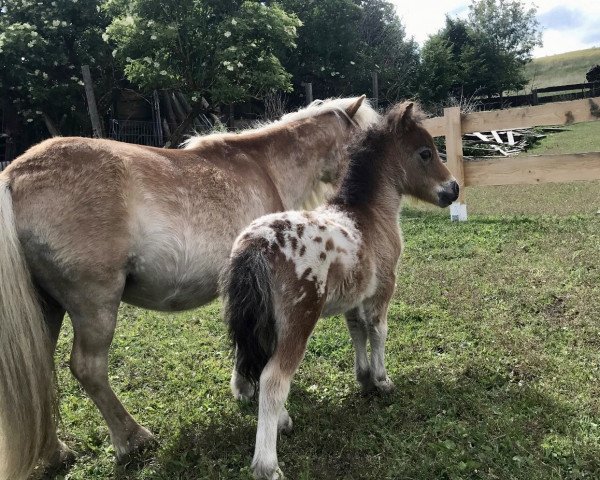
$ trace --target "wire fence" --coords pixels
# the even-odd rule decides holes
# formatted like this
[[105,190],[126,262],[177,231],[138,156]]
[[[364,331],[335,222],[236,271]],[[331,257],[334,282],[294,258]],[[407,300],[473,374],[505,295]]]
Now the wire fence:
[[157,133],[157,126],[155,122],[149,121],[127,120],[109,119],[108,137],[112,139],[124,142],[151,146],[162,147],[164,142],[162,142],[162,136]]

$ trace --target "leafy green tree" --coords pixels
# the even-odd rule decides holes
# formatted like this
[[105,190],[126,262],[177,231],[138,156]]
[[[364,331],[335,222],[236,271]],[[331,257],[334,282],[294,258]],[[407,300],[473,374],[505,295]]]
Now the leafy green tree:
[[473,45],[462,62],[467,65],[470,60],[481,58],[486,66],[486,71],[482,72],[481,85],[485,94],[500,94],[504,91],[520,89],[525,85],[526,81],[522,67],[531,60],[533,48],[541,44],[541,34],[536,17],[537,8],[533,7],[527,8],[521,0],[479,0],[472,3],[470,7],[469,18],[469,25],[472,32]]
[[284,65],[293,75],[296,89],[300,91],[302,82],[312,82],[315,96],[322,97],[371,92],[371,72],[379,72],[380,97],[391,100],[410,95],[414,90],[418,65],[418,54],[416,42],[406,38],[405,30],[392,4],[385,0],[323,0],[317,1],[295,0],[280,0],[284,9],[295,13],[304,25],[299,29],[298,50],[284,58]]
[[71,130],[88,123],[81,71],[81,65],[90,64],[100,96],[109,91],[112,80],[112,60],[110,52],[102,38],[102,33],[109,22],[99,9],[100,0],[49,0],[44,2],[31,0],[0,0],[0,92],[4,102],[2,106],[6,116],[13,119],[12,129],[18,129],[17,119],[28,124],[43,120],[54,134],[62,127]]
[[[379,73],[380,97],[391,102],[414,95],[418,85],[419,62],[418,44],[411,38],[407,38],[405,28],[397,15],[394,5],[385,0],[360,0],[362,13],[358,31],[362,45],[362,63],[365,70]],[[367,84],[364,91],[369,91]]]
[[360,42],[357,38],[357,27],[361,17],[361,8],[352,0],[329,0],[317,1],[295,0],[281,0],[281,4],[285,10],[292,12],[301,20],[302,26],[299,30],[298,49],[285,57],[283,61],[286,69],[292,73],[297,90],[301,91],[300,85],[305,82],[312,82],[315,96],[319,98],[352,93],[354,81],[365,74],[361,64]]
[[105,8],[114,17],[104,36],[114,47],[113,54],[123,65],[127,78],[142,89],[168,88],[181,90],[198,103],[203,95],[213,104],[228,103],[261,97],[273,89],[290,90],[290,74],[286,72],[279,60],[280,53],[295,47],[296,28],[301,24],[294,15],[289,15],[277,5],[268,6],[258,1],[176,0],[169,2],[162,0],[107,0]]
[[[422,53],[420,94],[427,103],[438,102],[451,95],[467,97],[475,95],[501,95],[508,90],[516,90],[522,88],[526,82],[523,66],[530,61],[533,49],[541,43],[541,35],[537,21],[535,7],[528,8],[519,0],[473,0],[470,8],[468,20],[455,20],[447,17],[444,28],[430,38],[424,45]],[[443,62],[443,69],[435,62]]]
[[450,93],[455,87],[458,81],[460,74],[458,65],[453,50],[453,45],[443,34],[437,34],[430,37],[423,47],[421,53],[421,64],[420,77],[421,81],[418,88],[419,98],[426,99],[429,104],[440,103],[447,99]]

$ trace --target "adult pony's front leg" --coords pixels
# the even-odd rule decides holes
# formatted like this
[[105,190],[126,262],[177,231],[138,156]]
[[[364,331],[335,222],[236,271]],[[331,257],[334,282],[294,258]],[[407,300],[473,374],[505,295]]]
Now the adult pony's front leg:
[[116,453],[118,462],[126,460],[135,453],[154,443],[154,438],[151,432],[137,423],[123,406],[110,386],[108,375],[108,351],[113,338],[119,303],[117,299],[110,305],[96,305],[77,312],[71,312],[74,331],[74,341],[71,357],[70,366],[73,373],[100,411],[108,425],[111,437]]

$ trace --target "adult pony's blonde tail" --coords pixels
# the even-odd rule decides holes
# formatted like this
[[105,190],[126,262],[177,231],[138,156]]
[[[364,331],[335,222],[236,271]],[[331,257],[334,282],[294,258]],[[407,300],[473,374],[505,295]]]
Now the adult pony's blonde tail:
[[0,480],[19,480],[26,479],[39,461],[56,448],[55,419],[55,387],[51,344],[42,313],[21,248],[16,229],[9,182],[0,175]]

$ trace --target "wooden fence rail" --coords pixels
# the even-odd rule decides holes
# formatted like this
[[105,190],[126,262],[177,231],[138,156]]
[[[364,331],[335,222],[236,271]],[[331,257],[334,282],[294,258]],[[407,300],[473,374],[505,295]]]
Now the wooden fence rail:
[[461,186],[461,193],[457,202],[451,206],[451,219],[456,220],[467,220],[464,187],[478,185],[535,184],[553,182],[565,182],[585,180],[600,180],[600,152],[593,152],[577,154],[533,156],[523,156],[508,158],[480,159],[464,162],[462,148],[462,134],[473,132],[552,125],[567,125],[575,123],[600,120],[600,97],[594,98],[512,109],[461,114],[459,107],[445,108],[443,117],[430,118],[423,122],[432,136],[445,136],[448,166]]

